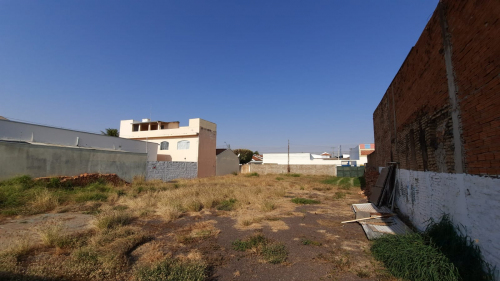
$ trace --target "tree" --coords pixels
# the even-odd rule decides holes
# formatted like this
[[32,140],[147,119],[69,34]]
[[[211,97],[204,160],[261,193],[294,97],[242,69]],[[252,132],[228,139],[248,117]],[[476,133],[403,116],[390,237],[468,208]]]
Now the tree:
[[252,160],[253,152],[253,151],[246,149],[236,149],[232,151],[238,156],[240,163],[241,164],[245,164],[251,161]]
[[253,155],[259,155],[261,154],[257,151],[255,151],[254,150]]
[[118,129],[108,128],[104,130],[106,131],[104,132],[105,131],[101,131],[102,135],[117,137],[119,137],[119,133]]

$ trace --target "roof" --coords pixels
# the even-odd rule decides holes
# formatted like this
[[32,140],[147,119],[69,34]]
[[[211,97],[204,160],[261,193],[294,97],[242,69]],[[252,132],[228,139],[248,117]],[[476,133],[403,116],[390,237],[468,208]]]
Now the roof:
[[181,123],[178,121],[162,121],[156,120],[158,121],[143,121],[145,122],[140,121],[132,122],[132,124],[139,124],[154,123]]
[[227,150],[228,149],[222,148],[224,149],[216,149],[216,155],[218,155],[223,152]]
[[374,152],[376,150],[361,150],[361,155],[368,155]]
[[328,155],[332,155],[326,152],[324,152],[320,155],[326,155],[324,156]]
[[263,156],[261,155],[253,155],[252,158],[253,161],[263,161]]

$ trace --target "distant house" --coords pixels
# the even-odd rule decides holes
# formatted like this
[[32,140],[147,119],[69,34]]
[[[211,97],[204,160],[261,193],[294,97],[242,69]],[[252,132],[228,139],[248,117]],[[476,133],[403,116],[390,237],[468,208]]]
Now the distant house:
[[216,149],[216,175],[218,176],[225,175],[237,172],[239,171],[239,159],[237,155],[230,149]]
[[316,159],[327,158],[331,158],[331,154],[327,153],[328,152],[324,152],[321,154],[311,154],[312,157]]
[[169,161],[196,162],[198,165],[198,177],[216,176],[216,132],[217,128],[216,124],[199,118],[189,119],[189,125],[181,128],[178,121],[171,122],[157,121],[152,121],[149,119],[142,119],[142,121],[130,120],[121,120],[120,125],[120,137],[124,138],[154,142],[158,144],[157,161]]
[[323,158],[325,157],[317,158],[313,157],[313,154],[309,153],[264,153],[263,156],[263,164],[287,164],[296,165],[294,164],[301,165],[340,165],[341,161],[334,158]]
[[369,155],[375,151],[375,144],[362,144],[350,149],[350,160],[354,160],[357,161],[357,166],[364,165],[368,162],[368,155]]
[[251,159],[250,163],[255,164],[262,164],[263,162],[263,156],[261,155],[253,155],[252,157],[252,161]]

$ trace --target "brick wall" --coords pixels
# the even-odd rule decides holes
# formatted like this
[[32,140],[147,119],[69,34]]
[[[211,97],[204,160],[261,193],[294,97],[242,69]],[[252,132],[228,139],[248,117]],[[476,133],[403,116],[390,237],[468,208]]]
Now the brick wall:
[[[500,52],[500,2],[495,0],[479,1],[447,1],[441,2],[391,83],[373,115],[375,138],[377,156],[370,165],[375,166],[385,166],[388,161],[399,161],[402,169],[451,173],[456,172],[456,165],[463,165],[463,171],[470,174],[500,175]],[[446,60],[446,51],[451,50],[451,60]],[[457,98],[456,107],[451,98]],[[455,89],[455,93],[450,94],[450,89]],[[452,113],[456,112],[454,123]],[[449,41],[449,50],[445,47]],[[447,71],[447,62],[451,66]],[[461,155],[459,160],[456,155]]]

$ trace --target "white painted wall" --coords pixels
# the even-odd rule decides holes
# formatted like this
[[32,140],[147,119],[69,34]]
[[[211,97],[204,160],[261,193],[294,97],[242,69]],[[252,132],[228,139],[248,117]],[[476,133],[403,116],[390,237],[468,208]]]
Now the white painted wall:
[[[294,164],[305,165],[309,164],[318,165],[340,165],[341,160],[332,160],[328,159],[328,160],[319,158],[315,159],[310,153],[290,153],[290,164],[296,165]],[[288,164],[288,153],[263,153],[263,164]]]
[[468,235],[479,245],[486,261],[493,265],[500,266],[500,211],[500,179],[463,174],[455,174],[415,171],[399,169],[396,203],[401,212],[409,217],[415,226],[420,230],[424,230],[430,218],[437,220],[444,214],[449,214],[455,224],[464,226],[463,230]]
[[31,124],[13,121],[0,120],[0,140],[15,141],[19,141],[43,144],[58,145],[72,147],[89,148],[111,150],[127,152],[144,153],[148,152],[148,160],[156,160],[157,156],[157,144],[153,143],[126,139],[117,137],[113,137],[90,133]]

